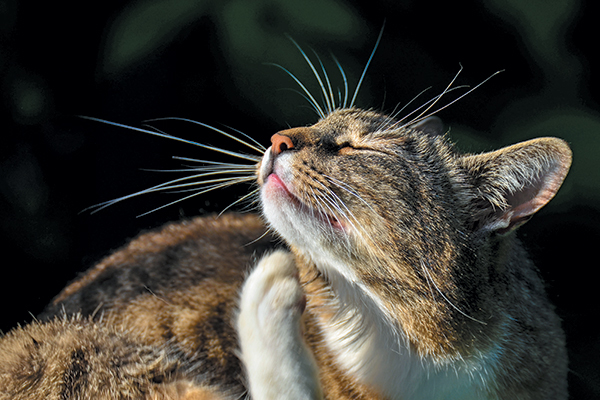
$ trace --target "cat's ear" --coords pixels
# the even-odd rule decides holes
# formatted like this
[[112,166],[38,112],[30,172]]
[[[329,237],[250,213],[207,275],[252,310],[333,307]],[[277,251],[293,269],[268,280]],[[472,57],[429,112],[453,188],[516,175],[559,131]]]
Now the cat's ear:
[[540,138],[516,144],[493,152],[465,156],[460,160],[471,176],[475,191],[477,212],[476,219],[480,228],[505,233],[523,224],[554,197],[566,176],[571,164],[572,153],[568,145],[563,140],[555,138]]
[[412,129],[418,130],[425,133],[429,135],[440,135],[444,134],[444,125],[442,121],[439,117],[435,116],[430,116],[419,121],[413,124],[409,125],[409,128]]

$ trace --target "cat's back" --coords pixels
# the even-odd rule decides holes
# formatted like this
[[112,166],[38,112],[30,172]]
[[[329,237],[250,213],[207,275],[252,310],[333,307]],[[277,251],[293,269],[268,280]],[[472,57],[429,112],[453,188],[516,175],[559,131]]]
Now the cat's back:
[[168,224],[159,229],[142,234],[117,251],[105,258],[70,284],[52,301],[41,315],[42,320],[64,312],[68,314],[79,313],[86,315],[101,313],[105,310],[120,310],[149,296],[168,298],[190,291],[198,291],[198,285],[202,285],[205,297],[224,289],[236,291],[243,280],[247,271],[262,254],[274,246],[274,239],[257,215],[225,214],[220,216],[209,216]]
[[22,399],[45,398],[93,398],[102,399],[129,398],[218,399],[222,397],[212,391],[213,384],[218,384],[220,392],[239,393],[244,391],[241,365],[236,354],[237,338],[232,325],[238,298],[238,290],[254,261],[274,246],[273,238],[256,215],[229,214],[218,217],[203,217],[171,224],[139,236],[103,260],[69,285],[53,300],[37,321],[22,328],[17,328],[0,338],[0,375],[4,385],[0,398]]

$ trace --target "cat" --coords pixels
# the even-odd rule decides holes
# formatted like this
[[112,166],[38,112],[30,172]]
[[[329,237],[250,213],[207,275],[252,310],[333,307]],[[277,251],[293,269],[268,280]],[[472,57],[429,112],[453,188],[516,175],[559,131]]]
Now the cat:
[[[314,101],[321,119],[312,126],[287,129],[272,135],[271,145],[239,181],[255,179],[262,215],[229,213],[173,223],[139,236],[68,285],[33,323],[9,332],[0,341],[0,399],[51,399],[236,399],[248,396],[259,399],[567,399],[567,356],[560,321],[544,292],[544,285],[514,233],[555,195],[570,168],[571,151],[563,139],[539,138],[483,154],[460,154],[450,142],[439,119],[424,111],[410,121],[354,107],[354,100],[339,104],[323,89],[327,104],[322,108]],[[183,184],[178,180],[149,191]]]

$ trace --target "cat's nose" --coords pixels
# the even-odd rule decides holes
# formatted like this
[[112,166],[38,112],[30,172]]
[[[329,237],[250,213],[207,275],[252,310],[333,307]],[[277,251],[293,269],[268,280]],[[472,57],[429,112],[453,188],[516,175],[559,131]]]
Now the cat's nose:
[[271,145],[273,155],[277,155],[287,150],[294,148],[294,145],[291,139],[287,136],[279,134],[275,134],[271,137],[272,147]]

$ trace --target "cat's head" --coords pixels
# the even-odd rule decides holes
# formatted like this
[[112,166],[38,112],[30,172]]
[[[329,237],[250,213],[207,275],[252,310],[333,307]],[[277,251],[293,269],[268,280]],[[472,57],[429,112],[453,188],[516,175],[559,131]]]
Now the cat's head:
[[275,134],[258,168],[262,207],[266,219],[294,248],[322,267],[355,280],[381,279],[391,281],[388,290],[397,289],[414,278],[414,285],[425,285],[422,267],[432,271],[451,270],[468,258],[477,256],[473,243],[504,236],[528,219],[555,195],[567,173],[571,162],[571,151],[564,141],[554,138],[540,138],[479,155],[458,153],[445,136],[441,122],[435,117],[405,126],[380,113],[355,109],[343,109],[333,112],[313,126],[285,130]]

